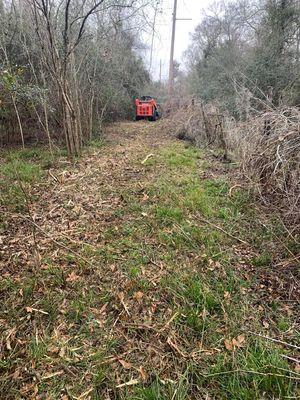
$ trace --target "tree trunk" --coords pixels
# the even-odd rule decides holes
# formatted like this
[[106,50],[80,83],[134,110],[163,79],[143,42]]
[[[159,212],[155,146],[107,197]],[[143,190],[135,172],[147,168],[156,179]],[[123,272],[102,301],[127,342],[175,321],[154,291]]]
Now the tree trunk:
[[20,131],[20,132],[22,143],[23,150],[25,147],[25,143],[24,138],[23,129],[19,113],[18,108],[16,102],[15,96],[13,93],[12,98],[13,104],[16,114]]
[[68,82],[65,80],[60,86],[61,93],[62,109],[62,116],[63,126],[66,144],[68,155],[71,159],[74,156],[80,156],[81,152],[82,144],[78,127],[78,116],[75,111],[74,102],[71,91],[70,91]]

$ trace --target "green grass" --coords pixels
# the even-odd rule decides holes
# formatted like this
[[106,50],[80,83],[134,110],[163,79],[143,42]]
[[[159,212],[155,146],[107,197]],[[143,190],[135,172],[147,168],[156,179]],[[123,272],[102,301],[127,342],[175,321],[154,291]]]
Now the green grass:
[[31,183],[35,182],[40,179],[42,172],[40,166],[21,160],[14,160],[14,159],[1,167],[1,174],[6,178],[12,180],[19,180],[23,183]]
[[41,181],[45,173],[44,169],[50,166],[54,159],[49,151],[43,148],[28,148],[30,149],[12,150],[5,153],[1,164],[0,165],[0,205],[2,204],[12,210],[21,211],[25,209],[27,200],[31,201],[31,197],[30,188]]
[[61,148],[57,147],[54,148],[51,153],[48,147],[36,146],[37,147],[30,147],[23,149],[14,149],[3,152],[4,159],[8,162],[12,162],[14,160],[18,161],[19,160],[26,162],[34,163],[38,163],[42,169],[48,169],[55,165],[58,159],[67,157],[67,153],[66,149]]
[[200,381],[203,386],[211,385],[219,395],[220,400],[229,398],[237,400],[241,398],[248,400],[259,398],[264,392],[270,398],[283,398],[292,394],[294,382],[290,377],[298,377],[291,371],[290,375],[285,372],[290,370],[288,363],[280,357],[280,351],[257,340],[244,349],[238,350],[233,358],[229,355],[223,354],[218,356],[206,374],[207,377],[200,376]]
[[271,255],[265,252],[264,251],[261,255],[257,256],[252,259],[252,263],[254,266],[259,267],[267,266],[271,264]]
[[0,166],[0,205],[4,205],[13,210],[19,211],[23,210],[30,195],[30,187],[41,180],[43,173],[40,166],[20,159],[14,159],[14,158]]
[[179,207],[171,208],[162,206],[158,206],[155,208],[155,212],[156,218],[159,224],[167,226],[171,226],[175,223],[180,223],[183,218],[183,214]]
[[[131,161],[130,166],[142,169],[140,179],[127,181],[119,187],[115,177],[101,184],[101,204],[98,209],[70,217],[72,210],[68,200],[73,197],[80,204],[80,191],[87,195],[92,204],[95,194],[83,177],[69,193],[66,184],[66,195],[61,201],[64,212],[62,230],[70,229],[71,238],[55,236],[61,247],[44,237],[39,238],[42,265],[36,266],[32,254],[24,261],[24,242],[9,260],[13,273],[0,281],[1,313],[5,355],[0,364],[3,379],[0,383],[0,391],[14,399],[28,380],[28,365],[37,377],[62,370],[59,375],[36,381],[39,396],[56,399],[66,395],[76,399],[88,391],[92,399],[105,399],[108,393],[111,399],[131,400],[258,399],[285,399],[297,393],[297,376],[291,364],[281,356],[287,351],[275,343],[262,340],[246,332],[262,332],[262,320],[269,319],[269,336],[290,334],[289,341],[297,343],[297,327],[293,310],[286,311],[279,298],[260,285],[260,274],[271,265],[281,248],[274,245],[278,237],[284,242],[284,231],[276,218],[263,225],[259,223],[258,211],[249,193],[238,189],[229,194],[230,183],[225,176],[215,178],[202,176],[204,169],[209,174],[210,163],[201,151],[181,143],[173,143],[163,147],[141,168],[140,157]],[[44,174],[42,153],[34,149],[16,153],[0,165],[1,175],[16,189],[25,186],[38,213],[40,202],[30,191],[42,187]],[[16,212],[23,212],[27,201],[7,186],[3,196],[7,208],[11,202]],[[232,340],[240,335],[246,336],[242,347],[227,350],[224,340]],[[116,385],[138,379],[134,385],[117,389]],[[17,381],[10,379],[17,367],[21,371]],[[289,242],[288,249],[295,252],[298,246]],[[234,239],[232,235],[246,241],[247,246]],[[93,152],[104,144],[92,144]],[[111,200],[113,196],[120,201],[115,206]],[[141,376],[140,367],[146,371],[146,378]],[[130,363],[127,370],[120,361]],[[68,279],[74,272],[77,279]],[[5,340],[12,331],[10,342]],[[168,342],[169,338],[174,344],[173,348]],[[38,311],[28,311],[29,306]],[[6,347],[11,342],[12,351]],[[135,296],[140,291],[141,299]]]
[[98,137],[93,139],[88,142],[88,150],[89,148],[96,149],[100,149],[104,147],[105,145],[105,141],[103,137]]

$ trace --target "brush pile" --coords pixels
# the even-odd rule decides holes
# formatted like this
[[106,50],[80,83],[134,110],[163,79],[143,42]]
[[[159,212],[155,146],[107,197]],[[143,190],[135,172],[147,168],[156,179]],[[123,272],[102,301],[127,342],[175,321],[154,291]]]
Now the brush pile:
[[243,173],[250,181],[260,195],[264,203],[269,204],[274,204],[280,207],[285,216],[295,223],[299,224],[300,211],[300,110],[296,108],[281,109],[274,110],[252,117],[251,120],[243,123],[237,123],[233,126],[227,132],[230,148],[235,149],[236,154],[241,162],[241,166]]
[[300,110],[296,108],[274,109],[261,113],[257,112],[249,117],[247,121],[236,121],[232,118],[222,115],[216,106],[192,102],[180,108],[163,121],[166,129],[180,139],[189,140],[198,146],[205,147],[212,146],[222,150],[225,160],[229,151],[240,164],[242,175],[261,198],[264,204],[276,206],[295,228],[300,225]]
[[224,158],[227,158],[227,146],[225,138],[224,125],[224,118],[217,108],[211,104],[205,105],[203,103],[191,101],[172,112],[167,118],[163,120],[164,129],[181,140],[186,140],[190,141],[197,146],[202,147],[214,146],[220,148],[224,151]]

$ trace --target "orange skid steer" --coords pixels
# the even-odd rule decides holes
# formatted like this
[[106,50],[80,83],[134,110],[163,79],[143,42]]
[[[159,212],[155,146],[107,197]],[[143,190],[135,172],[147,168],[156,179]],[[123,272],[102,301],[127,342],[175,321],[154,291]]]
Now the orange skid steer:
[[155,99],[150,96],[141,96],[141,97],[135,100],[136,111],[135,118],[136,120],[147,119],[151,121],[155,121],[159,118],[158,107],[157,103],[156,103]]

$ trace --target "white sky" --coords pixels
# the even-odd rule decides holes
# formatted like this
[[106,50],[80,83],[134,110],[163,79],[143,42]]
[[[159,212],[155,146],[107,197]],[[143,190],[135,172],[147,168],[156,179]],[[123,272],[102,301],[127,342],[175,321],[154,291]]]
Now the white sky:
[[[172,17],[174,0],[160,0],[162,12],[158,13],[156,23],[156,31],[154,45],[152,71],[152,75],[155,80],[158,80],[159,76],[159,65],[161,59],[162,61],[162,80],[167,79],[168,75],[168,69],[170,53],[170,47],[172,24]],[[201,17],[203,14],[203,9],[206,9],[214,0],[178,0],[177,14],[177,18],[192,18],[192,21],[176,21],[175,52],[175,59],[180,62],[182,61],[182,54],[189,44],[190,40],[190,34],[201,21]],[[147,66],[149,65],[150,51],[148,51],[145,60]],[[151,34],[150,37],[146,39],[150,48],[151,42]]]

